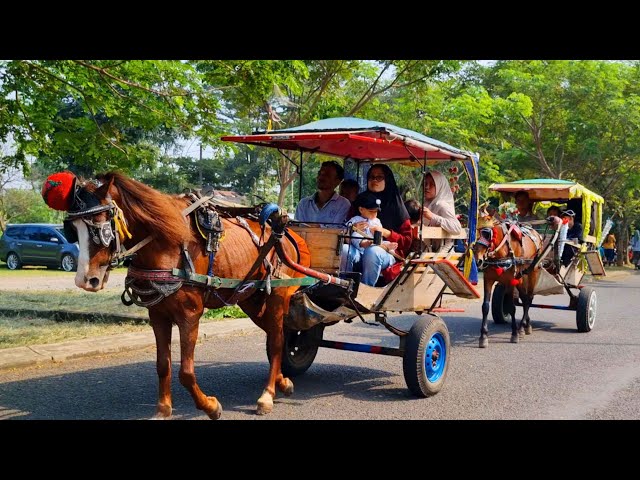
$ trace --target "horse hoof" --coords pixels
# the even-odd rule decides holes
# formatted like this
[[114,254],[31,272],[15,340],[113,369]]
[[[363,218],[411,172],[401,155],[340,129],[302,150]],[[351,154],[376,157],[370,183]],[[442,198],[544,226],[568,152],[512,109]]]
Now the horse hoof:
[[281,392],[286,396],[291,396],[294,392],[294,385],[292,381],[288,378],[284,378],[282,382],[283,383],[285,383],[285,386],[280,388]]
[[217,420],[221,417],[223,409],[222,408],[220,404],[218,408],[218,409],[212,412],[207,413],[208,417],[212,420]]
[[525,334],[527,335],[531,335],[532,333],[532,327],[533,326],[529,325],[525,328]]
[[269,393],[266,390],[259,399],[257,403],[257,409],[256,411],[257,415],[265,415],[271,413],[273,409],[273,399]]
[[217,420],[221,417],[222,413],[223,410],[220,402],[214,397],[207,397],[207,398],[211,404],[212,403],[216,405],[216,407],[211,409],[206,410],[205,412],[211,420]]
[[153,420],[163,420],[168,419],[171,417],[172,413],[172,407],[167,405],[159,404],[158,403],[155,415],[150,419]]
[[479,339],[479,348],[487,348],[489,344],[488,338],[484,337]]
[[165,416],[161,414],[157,413],[152,417],[151,416],[150,420],[169,420],[170,416]]
[[523,339],[525,335],[524,329],[520,329],[519,331],[518,329],[518,337],[519,339]]
[[512,343],[518,343],[519,341],[519,336],[517,335],[512,335],[510,341]]

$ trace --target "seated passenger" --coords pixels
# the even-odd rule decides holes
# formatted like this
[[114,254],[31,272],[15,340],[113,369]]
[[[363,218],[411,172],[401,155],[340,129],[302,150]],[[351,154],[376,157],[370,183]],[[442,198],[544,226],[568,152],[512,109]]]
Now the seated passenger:
[[[578,244],[584,243],[583,231],[583,227],[581,223],[575,221],[575,212],[572,210],[567,210],[561,213],[562,220],[568,224],[568,229],[566,237],[568,241]],[[568,266],[577,252],[577,248],[569,244],[565,244],[561,257],[562,265]]]
[[517,221],[521,223],[525,223],[537,220],[540,220],[539,216],[533,213],[533,209],[534,203],[530,198],[528,192],[523,190],[521,190],[515,193],[515,202],[518,209]]
[[422,207],[419,202],[415,199],[410,199],[404,202],[405,207],[409,215],[410,220],[412,229],[412,245],[410,251],[416,252],[420,252],[424,250],[424,242],[422,249],[420,244],[421,240],[418,238],[419,232],[419,228],[421,215],[422,211]]
[[[425,225],[432,226],[439,226],[444,230],[452,234],[458,234],[462,232],[462,226],[456,215],[454,198],[449,183],[444,175],[440,172],[435,170],[430,172],[425,176],[423,217]],[[454,244],[453,240],[449,239],[444,242],[435,239],[431,241],[431,250],[435,252],[445,250],[449,250]]]
[[340,183],[339,190],[339,195],[347,198],[353,205],[353,203],[358,195],[359,191],[359,186],[356,180],[350,179],[345,179]]
[[[374,231],[382,227],[380,220],[377,218],[381,201],[375,197],[372,193],[365,191],[357,196],[354,202],[354,206],[358,211],[360,215],[355,215],[346,222],[355,225],[361,226],[353,231],[350,245],[349,256],[345,256],[345,262],[348,264],[343,268],[348,271],[353,270],[353,263],[359,262],[366,249],[372,247],[373,241]],[[396,242],[383,241],[379,246],[389,252],[393,252],[398,246]]]
[[340,183],[344,176],[344,170],[342,166],[335,161],[324,161],[318,172],[316,181],[317,191],[315,194],[301,199],[296,209],[295,220],[303,222],[313,222],[342,223],[346,220],[351,204],[349,200],[337,194],[335,190]]
[[[410,219],[402,200],[392,172],[388,166],[377,164],[370,168],[367,175],[367,191],[380,201],[380,210],[378,214],[381,226],[369,226],[371,232],[380,231],[383,239],[397,244],[396,253],[401,257],[405,258],[411,246],[412,236]],[[355,261],[356,254],[348,243],[343,248],[341,263],[346,266],[347,270],[362,270],[362,283],[375,286],[382,272],[385,281],[389,282],[399,274],[402,264],[382,246],[374,245],[364,251],[359,261]],[[365,226],[362,221],[353,225],[359,229]]]
[[548,218],[553,216],[560,217],[561,215],[561,211],[560,207],[553,205],[547,209],[546,216]]

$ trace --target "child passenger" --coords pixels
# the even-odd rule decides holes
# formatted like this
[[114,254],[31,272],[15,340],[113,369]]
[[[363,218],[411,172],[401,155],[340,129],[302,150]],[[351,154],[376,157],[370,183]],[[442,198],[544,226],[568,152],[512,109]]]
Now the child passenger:
[[[354,216],[346,222],[355,226],[357,230],[354,232],[354,236],[360,237],[365,236],[373,239],[375,231],[382,228],[382,224],[377,217],[380,210],[380,203],[382,202],[369,192],[363,192],[357,196],[354,205],[359,214]],[[361,254],[364,253],[364,249],[372,245],[374,240],[369,239],[353,238],[351,241],[352,246],[359,250]],[[381,246],[387,251],[391,251],[397,248],[397,243],[393,242],[383,241]]]

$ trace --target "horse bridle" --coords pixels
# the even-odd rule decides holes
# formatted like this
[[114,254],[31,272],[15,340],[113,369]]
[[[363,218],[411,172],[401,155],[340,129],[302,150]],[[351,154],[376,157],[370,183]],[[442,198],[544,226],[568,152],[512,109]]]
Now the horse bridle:
[[[130,249],[126,249],[122,243],[125,237],[132,238],[127,228],[127,224],[122,211],[115,202],[109,198],[108,203],[99,205],[79,211],[69,212],[63,222],[65,235],[69,241],[73,243],[78,241],[77,233],[76,229],[72,226],[73,221],[80,219],[87,225],[90,237],[96,245],[102,245],[105,247],[111,247],[108,270],[116,267],[127,257],[131,255],[151,241],[153,237],[149,236]],[[93,218],[96,214],[107,211],[108,219],[102,222],[94,222]]]

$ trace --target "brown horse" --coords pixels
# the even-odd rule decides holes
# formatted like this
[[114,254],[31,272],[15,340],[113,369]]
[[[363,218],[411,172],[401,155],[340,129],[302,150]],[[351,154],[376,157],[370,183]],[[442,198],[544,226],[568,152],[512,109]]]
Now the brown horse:
[[483,315],[479,343],[479,348],[485,348],[489,345],[488,336],[487,319],[490,306],[491,291],[494,283],[498,282],[505,286],[505,295],[512,299],[514,292],[514,287],[518,289],[520,299],[524,310],[523,317],[518,327],[516,326],[515,305],[511,302],[512,331],[511,342],[518,343],[520,337],[531,334],[532,329],[528,312],[533,300],[535,286],[538,280],[539,268],[533,268],[533,263],[538,261],[536,257],[542,249],[542,239],[539,233],[532,229],[514,222],[510,223],[500,222],[490,217],[484,217],[485,225],[491,225],[480,229],[478,239],[473,246],[473,252],[479,270],[483,271],[484,293],[482,308]]
[[[193,215],[183,211],[195,200],[184,195],[167,195],[118,173],[110,172],[97,178],[99,184],[89,182],[76,188],[75,198],[84,199],[78,212],[69,211],[69,218],[77,233],[80,251],[75,283],[79,287],[92,293],[104,288],[114,258],[119,256],[120,241],[130,254],[137,249],[129,267],[126,284],[130,291],[137,292],[137,303],[147,306],[156,341],[157,351],[156,367],[159,380],[159,396],[154,418],[170,418],[172,411],[171,382],[171,347],[172,325],[177,325],[180,337],[181,363],[179,377],[181,384],[189,391],[197,408],[203,411],[212,419],[220,418],[222,406],[215,396],[208,396],[199,388],[194,370],[194,354],[198,333],[199,320],[205,308],[216,308],[235,303],[261,328],[266,332],[270,366],[266,387],[257,402],[257,414],[266,414],[272,411],[276,387],[285,395],[293,393],[293,383],[281,373],[283,345],[283,317],[288,310],[290,297],[300,286],[257,288],[246,282],[235,288],[212,289],[171,274],[173,267],[188,270],[192,262],[193,273],[214,275],[223,279],[264,279],[270,269],[273,277],[300,277],[304,276],[281,263],[273,250],[267,256],[259,254],[258,237],[269,238],[270,226],[262,232],[259,223],[253,220],[246,220],[246,224],[231,215],[227,218],[219,217],[224,233],[216,240],[217,248],[211,270],[211,253],[207,251],[205,238]],[[300,266],[309,266],[309,252],[303,240],[297,236]],[[283,236],[281,244],[288,256],[296,258],[295,246]]]

